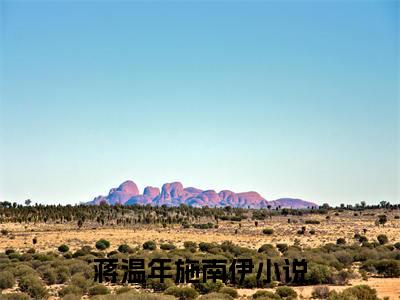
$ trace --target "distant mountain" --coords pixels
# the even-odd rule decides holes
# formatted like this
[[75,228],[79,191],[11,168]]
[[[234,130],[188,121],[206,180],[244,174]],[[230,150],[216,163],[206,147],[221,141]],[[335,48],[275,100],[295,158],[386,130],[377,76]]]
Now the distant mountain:
[[98,205],[103,203],[111,205],[117,204],[126,205],[157,205],[178,206],[181,204],[185,204],[189,206],[199,207],[203,206],[216,207],[223,207],[227,206],[245,208],[266,208],[270,206],[273,208],[279,207],[294,208],[301,208],[314,207],[318,206],[317,204],[299,199],[285,198],[281,198],[276,200],[268,201],[256,192],[252,191],[248,192],[238,193],[228,190],[224,190],[217,192],[214,190],[203,190],[192,187],[184,188],[181,182],[165,183],[161,189],[149,186],[145,187],[143,194],[140,194],[137,185],[132,181],[128,180],[123,183],[117,188],[112,188],[107,196],[99,196],[87,203],[93,205]]

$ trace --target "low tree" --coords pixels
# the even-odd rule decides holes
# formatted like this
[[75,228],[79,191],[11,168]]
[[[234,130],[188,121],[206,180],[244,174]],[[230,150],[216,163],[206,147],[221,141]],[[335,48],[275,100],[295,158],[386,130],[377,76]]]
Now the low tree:
[[378,218],[378,224],[384,226],[387,222],[387,216],[385,215],[379,215]]
[[377,236],[377,241],[378,239],[379,244],[383,245],[388,243],[389,242],[388,238],[385,234],[381,234]]

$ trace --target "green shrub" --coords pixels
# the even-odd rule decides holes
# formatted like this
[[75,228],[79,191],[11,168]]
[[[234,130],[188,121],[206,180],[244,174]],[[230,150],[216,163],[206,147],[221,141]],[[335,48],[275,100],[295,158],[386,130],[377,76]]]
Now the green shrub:
[[352,264],[353,262],[353,255],[351,255],[348,251],[342,250],[340,251],[336,251],[334,254],[334,255],[338,261],[344,265],[344,266],[348,266]]
[[21,265],[17,265],[13,270],[13,272],[16,277],[20,277],[24,276],[29,275],[37,276],[38,275],[36,271],[31,267],[25,264],[19,264]]
[[7,271],[3,271],[1,272],[0,273],[0,291],[1,289],[5,289],[12,288],[15,284],[15,278],[13,274],[11,272]]
[[55,269],[55,270],[57,277],[56,281],[58,282],[56,283],[62,284],[67,282],[71,275],[69,270],[67,267],[63,266],[60,266]]
[[152,289],[156,292],[162,292],[169,288],[170,287],[175,285],[173,281],[173,280],[168,278],[164,280],[164,283],[161,283],[159,279],[155,279],[151,278],[146,280],[147,287],[148,287]]
[[275,252],[274,246],[270,244],[264,244],[258,249],[258,253],[262,253]]
[[345,245],[346,244],[346,240],[343,238],[338,238],[336,242],[337,245]]
[[190,287],[182,287],[172,286],[165,290],[167,291],[163,292],[168,295],[171,295],[181,300],[190,299],[195,299],[197,298],[199,294],[198,293],[194,288]]
[[54,269],[50,268],[45,268],[42,273],[42,278],[44,282],[48,285],[51,285],[56,283],[57,281],[57,275]]
[[118,251],[122,253],[132,253],[133,251],[133,250],[130,246],[126,244],[123,244],[118,247]]
[[357,286],[351,287],[344,290],[340,293],[335,292],[331,292],[328,298],[330,300],[350,300],[354,299],[361,300],[380,300],[378,299],[376,290],[366,285],[359,285]]
[[311,262],[308,266],[308,270],[306,274],[305,275],[305,280],[307,284],[324,284],[331,283],[332,281],[332,272],[328,266],[320,264],[312,263]]
[[244,278],[243,282],[238,285],[242,288],[256,288],[258,287],[258,283],[256,275],[252,274],[250,274]]
[[5,252],[6,255],[8,255],[12,253],[13,253],[17,252],[13,249],[6,249]]
[[198,224],[193,224],[193,227],[197,229],[211,229],[215,227],[213,223],[209,222],[208,223]]
[[66,295],[71,295],[69,294],[77,295],[79,296],[83,294],[83,290],[77,286],[73,285],[68,285],[64,287],[58,293],[60,297],[62,297]]
[[199,242],[199,247],[200,251],[212,253],[216,254],[217,253],[222,251],[222,250],[219,245],[215,243],[211,243],[201,242],[200,244]]
[[277,288],[276,289],[275,291],[276,295],[277,295],[284,299],[296,299],[297,297],[297,293],[294,289],[287,286],[281,286]]
[[282,298],[280,296],[273,293],[273,292],[262,290],[260,290],[258,291],[252,295],[252,299],[256,299],[271,300],[278,300]]
[[146,250],[155,250],[156,248],[156,243],[153,241],[146,241],[143,245],[143,249]]
[[275,231],[271,228],[266,228],[262,230],[262,233],[266,235],[272,235],[274,232]]
[[218,292],[224,285],[221,281],[214,282],[210,281],[208,281],[205,283],[202,282],[193,284],[195,289],[201,293],[202,294],[206,294],[214,292]]
[[394,246],[396,249],[400,250],[400,242],[396,242],[394,245]]
[[60,245],[58,248],[58,251],[62,253],[65,253],[69,251],[69,247],[67,245],[63,244],[64,245]]
[[7,294],[2,294],[0,297],[0,299],[5,300],[30,300],[30,298],[27,294],[23,293],[9,293]]
[[288,245],[285,243],[280,243],[276,245],[277,249],[282,253],[286,252],[288,249]]
[[11,261],[13,259],[20,260],[21,254],[17,252],[13,252],[12,254],[11,252],[8,256],[8,257]]
[[185,241],[184,244],[184,248],[191,251],[191,252],[195,252],[196,251],[198,246],[197,243],[190,241]]
[[387,236],[383,234],[381,234],[377,236],[377,238],[378,242],[382,245],[387,244],[389,241]]
[[30,296],[35,299],[43,299],[47,297],[47,292],[46,288],[43,284],[38,278],[31,275],[27,275],[20,278],[19,285],[21,292],[25,292]]
[[110,242],[104,239],[100,239],[100,240],[96,242],[95,247],[99,250],[104,250],[110,247]]
[[377,273],[386,277],[399,277],[400,275],[400,261],[392,259],[383,259],[374,262],[373,267],[376,269]]
[[238,298],[239,296],[239,295],[236,289],[231,287],[223,287],[218,291],[221,293],[226,294],[232,297],[233,298]]
[[174,244],[168,243],[164,243],[160,245],[160,249],[163,250],[172,250],[176,249],[176,246]]
[[314,225],[320,224],[320,221],[316,220],[305,220],[305,224],[316,224]]
[[182,225],[183,228],[187,229],[191,227],[191,225],[187,222],[183,222]]
[[89,288],[93,281],[92,280],[88,280],[82,273],[77,273],[71,277],[71,281],[72,285],[79,287],[83,292],[87,292]]
[[100,284],[97,284],[93,286],[89,289],[89,295],[105,295],[110,293],[109,289],[105,286]]

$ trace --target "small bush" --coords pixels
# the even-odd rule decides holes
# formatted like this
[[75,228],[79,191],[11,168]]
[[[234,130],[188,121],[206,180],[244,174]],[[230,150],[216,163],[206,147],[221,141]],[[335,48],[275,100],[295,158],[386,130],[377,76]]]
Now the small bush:
[[345,245],[346,244],[346,240],[343,238],[339,238],[338,240],[337,238],[336,244],[339,245]]
[[305,275],[305,281],[309,284],[324,284],[331,283],[332,279],[332,272],[328,266],[320,264],[313,263],[309,263],[311,264],[308,264],[308,270],[306,274]]
[[218,291],[221,293],[226,294],[232,297],[233,298],[238,298],[239,296],[239,295],[236,289],[231,287],[223,287]]
[[274,249],[273,245],[269,244],[264,244],[258,249],[258,253],[261,253],[266,252],[270,250],[274,250]]
[[118,247],[118,251],[122,253],[132,253],[133,251],[133,250],[130,246],[126,244],[123,244]]
[[272,235],[274,232],[275,231],[271,228],[266,228],[262,230],[262,233],[266,235]]
[[100,239],[100,240],[96,242],[95,247],[99,250],[104,250],[110,247],[110,242],[104,239]]
[[97,284],[95,285],[89,289],[89,295],[105,295],[110,293],[109,289],[105,286],[100,284]]
[[185,241],[184,244],[184,248],[188,250],[193,253],[196,252],[198,246],[197,243],[190,241]]
[[315,299],[327,299],[329,295],[330,290],[329,289],[327,286],[317,286],[313,288],[312,294],[312,298]]
[[320,221],[316,220],[305,220],[305,224],[313,224],[317,225],[320,224]]
[[81,273],[76,273],[78,274],[73,275],[71,279],[71,283],[76,286],[80,288],[83,292],[87,292],[88,290],[88,289],[92,283],[92,280],[87,280],[85,276]]
[[30,300],[30,298],[27,294],[21,293],[9,293],[7,294],[2,294],[0,297],[0,299],[5,300]]
[[400,277],[400,261],[392,259],[384,259],[373,262],[373,267],[376,269],[377,273],[386,277]]
[[23,277],[22,276],[19,283],[20,291],[25,292],[30,296],[35,299],[43,299],[47,297],[47,292],[46,288],[43,284],[37,277],[31,275],[27,275]]
[[56,283],[57,279],[57,275],[54,269],[46,267],[46,268],[43,269],[42,274],[42,278],[47,285],[51,285]]
[[71,275],[69,269],[65,266],[60,266],[55,269],[55,270],[57,277],[56,281],[60,284],[66,283],[69,279]]
[[387,236],[383,234],[381,234],[377,236],[377,238],[378,242],[382,245],[387,244],[389,241]]
[[0,289],[5,289],[12,288],[15,284],[15,279],[14,275],[11,272],[5,271],[1,272],[0,273]]
[[276,245],[277,249],[282,253],[286,252],[288,249],[288,245],[284,243],[280,243]]
[[156,243],[153,241],[148,241],[143,244],[143,249],[146,250],[155,250],[156,248]]
[[394,246],[396,249],[400,250],[400,242],[396,242],[394,245]]
[[64,245],[60,245],[58,248],[58,251],[62,253],[65,253],[69,251],[69,247],[67,245],[63,244]]
[[176,246],[174,244],[168,243],[163,243],[165,244],[161,244],[160,247],[161,250],[172,250],[176,249]]
[[297,297],[297,292],[293,289],[287,286],[281,286],[277,288],[276,289],[275,293],[282,298],[287,299],[296,299]]
[[174,282],[173,280],[168,278],[164,280],[164,283],[161,283],[159,279],[155,279],[152,278],[148,279],[146,281],[147,286],[152,289],[156,292],[162,292],[169,288],[169,287],[174,286]]
[[6,255],[8,255],[12,253],[15,253],[15,250],[13,249],[6,249],[5,252]]
[[62,297],[66,295],[71,295],[71,294],[80,296],[81,295],[83,294],[83,290],[77,286],[73,285],[69,285],[64,287],[58,293],[60,297]]
[[193,224],[193,227],[197,229],[211,229],[215,227],[213,223],[209,222],[210,223],[197,224]]
[[170,286],[164,293],[167,295],[171,295],[181,300],[190,299],[195,299],[197,298],[199,294],[198,293],[194,288],[190,287],[182,287]]
[[352,287],[346,289],[341,293],[335,293],[340,297],[333,298],[330,294],[329,299],[349,299],[370,300],[380,300],[377,296],[377,291],[374,289],[366,285],[360,285]]
[[207,281],[206,283],[200,282],[201,283],[196,283],[194,284],[194,288],[202,294],[206,294],[214,292],[217,292],[224,286],[222,282],[220,281],[215,282],[215,283],[211,281]]

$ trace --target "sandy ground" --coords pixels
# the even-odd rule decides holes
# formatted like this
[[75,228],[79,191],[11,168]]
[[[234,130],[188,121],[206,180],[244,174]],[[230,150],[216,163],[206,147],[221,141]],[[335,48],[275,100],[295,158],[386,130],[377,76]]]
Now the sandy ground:
[[[260,221],[257,228],[253,220],[242,221],[240,228],[238,222],[220,221],[218,229],[201,230],[197,229],[183,229],[179,224],[165,228],[154,225],[147,226],[143,225],[130,227],[119,227],[111,225],[100,227],[96,224],[86,224],[82,229],[78,229],[75,223],[65,224],[1,224],[0,229],[6,229],[11,233],[7,236],[0,236],[0,251],[10,248],[19,249],[27,249],[32,247],[32,241],[35,236],[38,242],[34,247],[38,250],[54,250],[61,244],[66,243],[73,250],[87,244],[92,245],[101,238],[105,238],[111,242],[111,249],[116,248],[122,243],[141,246],[146,240],[154,240],[159,243],[164,242],[171,242],[179,246],[185,241],[206,242],[220,242],[228,240],[240,245],[251,248],[257,248],[266,243],[284,243],[293,244],[295,239],[299,240],[301,245],[313,247],[330,242],[335,243],[338,238],[342,237],[351,242],[355,233],[363,233],[363,229],[367,230],[365,235],[370,239],[375,239],[378,234],[386,234],[391,242],[400,242],[400,220],[389,217],[390,221],[384,226],[375,226],[376,216],[369,216],[355,217],[351,214],[340,216],[331,215],[331,220],[326,220],[324,216],[294,217],[290,215],[291,221],[296,220],[296,224],[287,224],[287,217],[274,217],[265,221]],[[322,223],[317,225],[310,225],[302,223],[307,219],[317,219]],[[273,235],[264,235],[261,231],[266,227],[275,229]],[[302,226],[306,226],[307,230],[305,235],[298,235],[297,232]],[[308,232],[313,228],[316,232],[313,236]],[[238,233],[234,234],[236,229]]]

